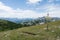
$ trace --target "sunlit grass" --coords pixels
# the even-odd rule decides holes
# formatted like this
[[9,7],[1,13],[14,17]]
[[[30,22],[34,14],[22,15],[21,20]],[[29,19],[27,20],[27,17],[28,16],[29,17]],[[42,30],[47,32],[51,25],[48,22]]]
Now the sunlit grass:
[[[55,40],[59,39],[60,40],[58,37],[60,37],[60,21],[55,21],[57,22],[50,22],[49,25],[49,31],[46,31],[46,24],[33,26],[29,27],[20,28],[12,30],[0,32],[0,40]],[[37,35],[28,34],[23,32],[28,32],[36,34]]]

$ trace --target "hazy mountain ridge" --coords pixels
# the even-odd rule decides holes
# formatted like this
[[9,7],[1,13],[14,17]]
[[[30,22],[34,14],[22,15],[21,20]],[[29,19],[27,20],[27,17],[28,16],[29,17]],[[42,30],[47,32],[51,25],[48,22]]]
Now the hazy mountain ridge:
[[[6,30],[14,29],[22,27],[24,27],[36,25],[38,24],[38,25],[42,23],[43,22],[44,22],[43,25],[45,22],[45,18],[43,17],[39,18],[41,17],[35,19],[31,18],[25,18],[27,19],[23,18],[25,19],[12,18],[0,18],[0,30],[4,30],[8,29]],[[60,20],[60,18],[54,17],[53,19],[52,17],[52,22],[53,20],[56,21]]]
[[0,18],[1,19],[6,20],[17,23],[27,21],[34,20],[34,18]]
[[[37,20],[38,19],[42,21],[46,20],[45,19],[44,17],[41,17],[37,18],[0,18],[1,19],[6,20],[17,23],[28,21]],[[60,20],[60,18],[56,17],[52,17],[52,20],[56,20],[54,21]]]

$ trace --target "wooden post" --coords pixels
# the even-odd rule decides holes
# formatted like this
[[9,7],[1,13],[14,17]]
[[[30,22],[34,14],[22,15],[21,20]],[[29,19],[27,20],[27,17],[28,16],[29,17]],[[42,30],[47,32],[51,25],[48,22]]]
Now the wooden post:
[[46,27],[48,28],[46,29],[48,32],[49,28],[48,30],[49,24],[49,19],[50,21],[49,16],[49,12],[45,18],[45,23],[48,25]]

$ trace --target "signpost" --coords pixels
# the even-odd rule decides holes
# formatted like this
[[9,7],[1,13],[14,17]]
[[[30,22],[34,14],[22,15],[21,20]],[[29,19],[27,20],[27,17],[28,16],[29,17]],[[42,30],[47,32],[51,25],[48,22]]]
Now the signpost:
[[47,24],[47,28],[46,28],[48,32],[49,28],[48,30],[49,24],[49,23],[51,20],[50,16],[49,18],[49,12],[46,17],[45,15],[45,23]]

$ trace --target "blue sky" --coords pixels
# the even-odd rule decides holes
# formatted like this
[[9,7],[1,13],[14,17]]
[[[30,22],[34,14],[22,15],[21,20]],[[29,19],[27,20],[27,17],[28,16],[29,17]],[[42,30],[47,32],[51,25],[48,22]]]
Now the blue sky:
[[46,16],[47,13],[49,13],[51,17],[60,17],[60,0],[0,0],[0,17],[4,17],[9,18],[7,17],[12,18],[35,18],[39,17]]

